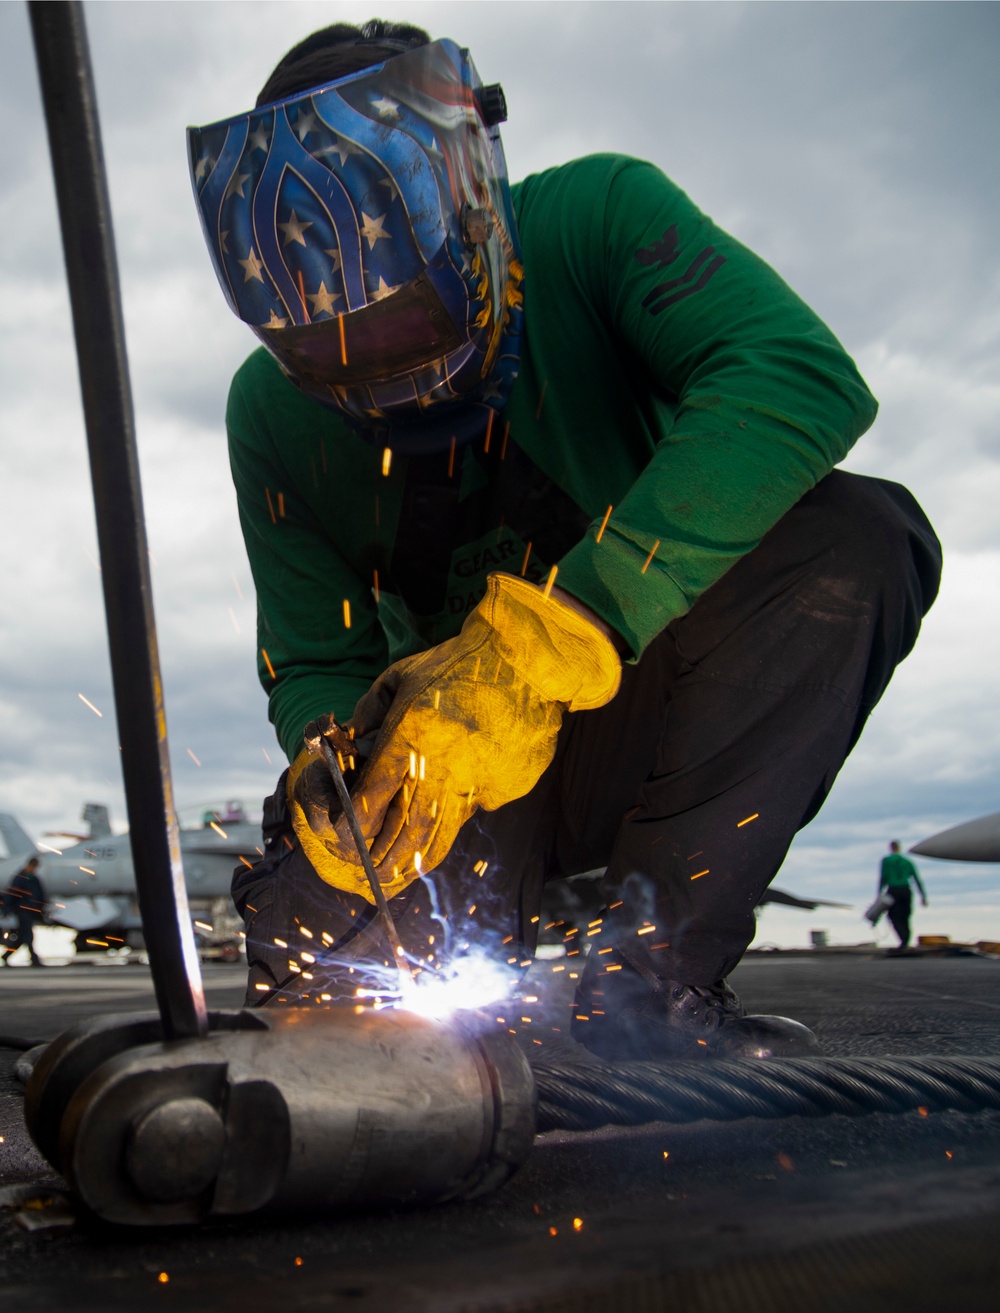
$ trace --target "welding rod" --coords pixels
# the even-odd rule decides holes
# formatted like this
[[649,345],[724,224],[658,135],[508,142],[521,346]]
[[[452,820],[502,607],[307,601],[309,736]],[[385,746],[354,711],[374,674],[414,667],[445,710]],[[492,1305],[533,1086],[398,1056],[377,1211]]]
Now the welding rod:
[[[363,833],[335,751],[326,737],[320,734],[318,741],[332,778],[370,886],[378,913],[395,962],[400,972],[413,977],[403,949]],[[312,740],[309,746],[314,746],[317,740]]]

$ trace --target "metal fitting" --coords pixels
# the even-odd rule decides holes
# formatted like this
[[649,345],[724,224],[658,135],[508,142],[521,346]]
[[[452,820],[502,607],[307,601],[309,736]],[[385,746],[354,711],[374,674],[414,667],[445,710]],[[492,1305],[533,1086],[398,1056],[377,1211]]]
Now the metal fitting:
[[480,1195],[502,1184],[528,1156],[535,1134],[535,1086],[528,1064],[509,1034],[480,1026],[474,1016],[447,1025],[395,1010],[357,1012],[350,1008],[212,1013],[206,1038],[164,1042],[154,1018],[106,1018],[76,1026],[54,1042],[38,1062],[27,1089],[26,1114],[32,1137],[90,1210],[106,1221],[134,1225],[186,1224],[261,1211],[434,1202]]

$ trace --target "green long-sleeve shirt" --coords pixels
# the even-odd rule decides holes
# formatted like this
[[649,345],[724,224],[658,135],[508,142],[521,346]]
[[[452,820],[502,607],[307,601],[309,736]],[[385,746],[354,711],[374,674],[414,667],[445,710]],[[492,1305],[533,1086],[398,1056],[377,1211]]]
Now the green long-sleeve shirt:
[[252,354],[233,380],[227,415],[233,476],[258,598],[260,673],[280,742],[290,758],[298,753],[304,723],[327,710],[343,716],[390,661],[455,633],[484,592],[486,575],[497,568],[541,580],[555,563],[560,583],[624,636],[634,660],[670,621],[681,615],[844,455],[875,418],[876,403],[838,340],[771,268],[719,228],[653,165],[619,156],[599,154],[531,177],[512,188],[525,267],[521,371],[486,452],[480,442],[459,451],[449,475],[448,456],[385,459],[335,414],[299,393],[263,348]]
[[911,881],[916,885],[922,899],[926,899],[926,893],[915,864],[901,853],[890,853],[881,861],[879,890],[908,887]]

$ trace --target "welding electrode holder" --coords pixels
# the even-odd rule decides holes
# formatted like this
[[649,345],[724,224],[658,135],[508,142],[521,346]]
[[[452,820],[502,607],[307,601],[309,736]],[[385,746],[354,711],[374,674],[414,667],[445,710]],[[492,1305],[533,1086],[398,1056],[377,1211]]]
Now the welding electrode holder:
[[74,1026],[46,1048],[32,1072],[26,1094],[26,1120],[34,1141],[91,1212],[106,1222],[142,1226],[190,1224],[259,1212],[438,1202],[488,1193],[509,1178],[530,1152],[536,1128],[536,1088],[527,1060],[507,1033],[484,1025],[475,1015],[445,1024],[394,1009],[357,1011],[351,1006],[330,1009],[246,1010],[211,1013],[207,1037],[165,1042],[161,1020],[153,1014],[96,1018]]

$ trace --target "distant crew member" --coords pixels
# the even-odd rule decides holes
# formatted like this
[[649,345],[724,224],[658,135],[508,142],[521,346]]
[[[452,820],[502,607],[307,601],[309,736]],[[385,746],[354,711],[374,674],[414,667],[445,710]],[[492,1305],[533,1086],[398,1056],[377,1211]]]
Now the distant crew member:
[[922,906],[928,906],[927,896],[914,863],[900,852],[899,841],[891,841],[890,853],[882,859],[879,888],[879,892],[887,891],[893,901],[887,912],[888,918],[900,941],[900,948],[909,947],[911,935],[912,892],[911,880],[920,892]]
[[5,933],[3,946],[6,950],[3,957],[3,966],[10,966],[8,958],[24,944],[28,946],[32,966],[39,967],[44,965],[35,950],[33,939],[35,926],[43,920],[46,900],[42,883],[37,873],[39,864],[38,859],[31,857],[0,894],[3,913],[15,912],[17,919],[16,930]]

